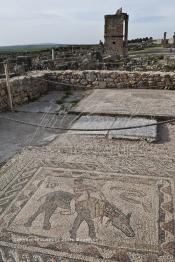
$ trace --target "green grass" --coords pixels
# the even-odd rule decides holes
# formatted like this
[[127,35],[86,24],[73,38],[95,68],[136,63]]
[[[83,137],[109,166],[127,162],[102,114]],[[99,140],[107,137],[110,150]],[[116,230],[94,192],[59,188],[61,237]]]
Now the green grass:
[[67,49],[72,49],[72,47],[75,49],[81,49],[79,48],[86,49],[91,48],[95,46],[96,45],[73,45],[55,44],[35,44],[31,45],[24,45],[6,46],[0,46],[0,54],[19,53],[26,53],[31,52],[29,53],[36,52],[48,51],[52,48],[58,49],[62,48]]
[[62,46],[63,46],[65,45],[49,44],[40,44],[36,45],[21,45],[17,46],[19,45],[13,46],[0,46],[0,51],[1,55],[3,53],[17,53],[34,52],[45,51],[49,50],[54,47],[54,48],[58,48]]
[[142,50],[135,51],[131,50],[130,49],[129,53],[141,54],[144,53],[142,54],[146,53],[144,54],[151,53],[160,53],[164,52],[164,51],[163,47],[152,47],[150,48],[145,48]]

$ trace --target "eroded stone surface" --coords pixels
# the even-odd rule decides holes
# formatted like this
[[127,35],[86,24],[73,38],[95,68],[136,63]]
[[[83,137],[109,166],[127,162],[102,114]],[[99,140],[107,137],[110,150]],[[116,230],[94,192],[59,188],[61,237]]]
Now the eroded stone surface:
[[[51,145],[43,148],[29,148],[12,159],[1,171],[1,194],[0,201],[1,205],[0,240],[1,253],[8,259],[14,252],[20,257],[26,255],[34,260],[34,256],[40,256],[43,260],[52,258],[52,262],[65,257],[68,261],[97,261],[101,259],[109,261],[134,261],[138,262],[153,259],[161,262],[166,261],[173,262],[174,242],[173,230],[174,226],[174,207],[173,203],[174,181],[174,150],[172,144],[174,137],[172,131],[171,142],[164,145],[148,144],[143,142],[137,143],[123,141],[112,141],[102,138],[81,137],[77,135],[63,135]],[[113,224],[109,223],[109,217]],[[78,220],[82,222],[79,226]]]
[[148,125],[152,125],[153,126],[148,126],[130,129],[121,130],[115,131],[110,131],[109,133],[109,137],[112,138],[123,138],[135,140],[140,139],[145,139],[149,141],[155,141],[157,138],[157,121],[155,120],[146,119],[142,118],[137,118],[117,117],[112,127],[113,128],[123,128]]
[[107,130],[99,131],[83,131],[84,130],[91,129],[107,129],[111,127],[114,123],[115,119],[114,117],[104,116],[82,116],[72,125],[71,129],[81,129],[83,130],[82,131],[69,131],[69,134],[73,134],[96,135],[103,135],[103,136],[107,135],[108,131]]
[[155,90],[135,90],[137,89],[129,90],[117,90],[113,89],[107,90],[108,89],[98,90],[98,89],[93,91],[91,95],[81,101],[72,111],[77,112],[93,114],[93,113],[104,114],[126,115],[133,116],[148,116],[169,117],[175,117],[175,91]]
[[[110,138],[124,138],[136,140],[139,139],[145,139],[153,141],[155,141],[157,137],[157,125],[156,127],[157,122],[156,120],[152,120],[141,118],[118,117],[102,116],[82,116],[72,125],[71,129],[75,129],[71,131],[69,131],[69,134],[95,135],[100,135],[107,136]],[[117,130],[109,131],[109,129],[133,127],[138,126],[142,126],[146,125],[154,125],[141,128],[137,128],[121,130]],[[83,129],[80,131],[76,131],[76,129]],[[98,131],[90,131],[92,129],[96,130]],[[101,131],[99,130],[102,129]]]
[[19,123],[3,119],[0,119],[0,163],[7,160],[10,156],[11,157],[25,146],[34,145],[43,145],[51,141],[63,131],[56,129],[48,129],[42,128],[48,126],[53,127],[66,128],[70,126],[73,121],[77,119],[77,115],[68,114],[68,112],[73,105],[86,95],[88,91],[84,92],[84,91],[79,90],[77,91],[71,91],[67,92],[61,91],[56,91],[50,92],[46,95],[41,97],[37,102],[32,102],[23,106],[19,106],[15,108],[15,112],[1,113],[0,117],[13,119],[19,121],[41,125],[42,127],[33,126]]

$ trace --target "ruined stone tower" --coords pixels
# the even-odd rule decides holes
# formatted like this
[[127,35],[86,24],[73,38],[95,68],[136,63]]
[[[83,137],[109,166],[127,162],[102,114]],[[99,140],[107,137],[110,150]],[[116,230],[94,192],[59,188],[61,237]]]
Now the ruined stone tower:
[[166,48],[168,43],[167,36],[167,32],[164,32],[164,37],[162,41],[163,43],[163,47]]
[[173,45],[175,48],[175,33],[174,31],[173,40]]
[[113,15],[106,15],[105,18],[105,42],[104,47],[105,45],[105,50],[107,53],[111,53],[116,54],[122,56],[127,56],[128,52],[128,26],[129,16],[127,13],[123,13],[121,8]]

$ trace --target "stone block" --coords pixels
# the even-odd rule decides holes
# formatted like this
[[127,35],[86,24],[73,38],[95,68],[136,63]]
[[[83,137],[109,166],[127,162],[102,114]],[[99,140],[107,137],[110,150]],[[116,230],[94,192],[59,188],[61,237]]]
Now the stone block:
[[107,87],[107,83],[103,81],[99,82],[99,88],[101,88],[102,89]]

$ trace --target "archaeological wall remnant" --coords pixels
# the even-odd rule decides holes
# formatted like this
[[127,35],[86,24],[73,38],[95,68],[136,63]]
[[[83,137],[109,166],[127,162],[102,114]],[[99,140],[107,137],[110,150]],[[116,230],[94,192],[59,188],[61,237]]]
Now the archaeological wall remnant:
[[[159,90],[164,89],[175,90],[175,73],[171,72],[141,72],[137,71],[133,72],[125,71],[113,71],[107,70],[103,71],[99,70],[85,70],[81,71],[77,70],[49,71],[47,70],[45,71],[32,72],[26,76],[14,77],[10,79],[10,84],[13,106],[24,104],[39,98],[42,95],[50,89],[57,88],[75,88],[80,88],[84,90],[89,89],[100,89],[109,88],[124,89],[122,88],[141,89],[145,88],[148,89],[155,89]],[[5,79],[0,79],[0,111],[3,111],[9,109],[6,83]],[[54,85],[53,83],[57,83]]]
[[164,32],[164,37],[162,41],[163,47],[166,48],[168,43],[167,36],[167,32]]
[[[12,101],[13,106],[24,104],[39,98],[40,97],[48,91],[48,82],[42,80],[41,78],[45,76],[46,72],[44,71],[36,72],[38,73],[31,72],[30,74],[18,77],[14,77],[10,79],[10,85]],[[5,79],[0,79],[0,111],[4,111],[10,108],[9,103],[6,83]]]
[[128,52],[128,28],[129,16],[127,13],[123,13],[121,8],[113,15],[106,15],[105,18],[105,42],[104,44],[106,53],[111,53],[122,56],[127,56]]
[[173,40],[173,45],[175,48],[175,33],[174,31]]

